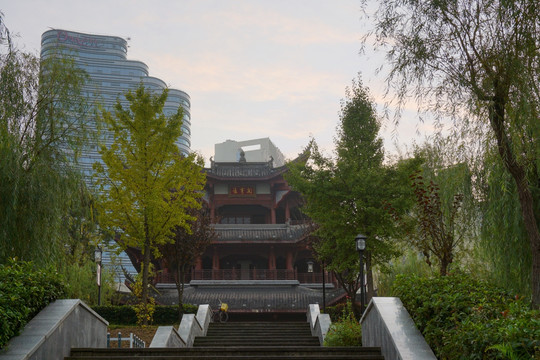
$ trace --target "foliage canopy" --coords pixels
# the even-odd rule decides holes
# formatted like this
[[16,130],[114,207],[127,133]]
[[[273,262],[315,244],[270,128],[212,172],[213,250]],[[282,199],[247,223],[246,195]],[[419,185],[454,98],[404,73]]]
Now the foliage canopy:
[[159,246],[172,241],[175,227],[183,227],[189,229],[189,221],[194,218],[187,213],[187,209],[200,207],[197,199],[201,198],[205,179],[202,169],[201,159],[196,159],[196,155],[182,156],[175,142],[181,134],[182,108],[169,118],[163,114],[163,109],[168,93],[166,89],[160,94],[154,95],[141,84],[134,92],[129,91],[125,95],[130,107],[126,110],[118,100],[113,113],[104,110],[101,117],[114,137],[114,142],[111,147],[101,146],[100,153],[104,164],[95,163],[96,177],[101,193],[99,204],[100,225],[118,237],[121,246],[139,248],[143,255],[142,278],[142,303],[146,305],[148,298],[148,280],[151,256],[160,257]]
[[[375,36],[377,45],[388,49],[387,58],[390,63],[389,84],[397,90],[398,105],[404,106],[412,92],[421,109],[430,111],[440,119],[448,118],[454,119],[455,129],[465,138],[470,138],[475,134],[480,134],[485,143],[496,148],[506,170],[513,178],[519,200],[524,227],[529,241],[532,262],[531,273],[531,282],[533,306],[540,307],[540,234],[538,229],[539,209],[538,188],[540,152],[540,89],[538,85],[540,77],[540,6],[537,0],[457,0],[423,1],[389,0],[381,3],[376,16]],[[490,222],[499,219],[485,219]]]
[[347,98],[342,101],[335,158],[326,157],[319,150],[314,140],[310,145],[310,160],[306,163],[291,163],[287,179],[292,188],[301,193],[307,203],[303,210],[319,226],[315,234],[321,240],[314,243],[314,247],[320,261],[324,261],[335,274],[351,297],[355,295],[359,285],[358,280],[359,257],[355,250],[354,239],[359,232],[368,235],[366,257],[369,289],[373,290],[370,272],[372,264],[383,264],[399,252],[391,238],[396,233],[390,214],[386,208],[390,202],[401,212],[407,205],[406,194],[411,192],[407,185],[407,176],[419,165],[413,160],[389,166],[383,166],[384,153],[381,139],[378,135],[380,127],[373,104],[366,89],[360,81],[354,81],[352,88],[347,89]]
[[89,133],[86,127],[86,120],[92,109],[81,94],[86,80],[85,74],[69,59],[56,57],[40,60],[35,55],[19,51],[12,42],[7,29],[3,28],[3,19],[0,13],[0,34],[2,38],[0,58],[0,159],[0,247],[0,264],[13,256],[23,260],[32,260],[41,265],[61,262],[65,248],[72,238],[66,223],[80,222],[84,217],[85,202],[88,197],[81,179],[71,165],[76,161],[80,144]]

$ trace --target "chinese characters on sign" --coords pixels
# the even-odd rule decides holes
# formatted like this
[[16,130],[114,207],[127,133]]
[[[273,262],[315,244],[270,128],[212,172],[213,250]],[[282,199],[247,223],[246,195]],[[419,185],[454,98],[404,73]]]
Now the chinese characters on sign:
[[232,196],[240,196],[238,197],[245,196],[250,196],[255,197],[255,191],[254,187],[250,186],[230,186],[229,191],[229,195]]
[[89,47],[98,48],[103,46],[98,40],[87,36],[77,36],[71,35],[65,31],[60,31],[57,36],[59,42],[64,43],[68,43],[73,45],[77,45],[83,47]]

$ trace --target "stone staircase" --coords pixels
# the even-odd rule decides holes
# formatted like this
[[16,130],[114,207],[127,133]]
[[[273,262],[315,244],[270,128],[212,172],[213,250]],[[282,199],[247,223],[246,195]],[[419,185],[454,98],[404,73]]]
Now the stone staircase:
[[229,322],[227,323],[211,323],[206,336],[195,338],[194,347],[220,347],[243,346],[257,347],[262,346],[266,347],[271,346],[304,346],[320,347],[319,339],[311,335],[310,325],[306,322]]
[[139,359],[157,360],[204,359],[259,359],[272,360],[303,359],[333,359],[384,360],[380,348],[352,347],[321,347],[317,337],[311,336],[310,323],[298,322],[230,322],[225,324],[217,323],[211,323],[206,336],[196,337],[193,348],[157,348],[135,349],[72,349],[71,356],[65,360],[104,359],[118,360]]

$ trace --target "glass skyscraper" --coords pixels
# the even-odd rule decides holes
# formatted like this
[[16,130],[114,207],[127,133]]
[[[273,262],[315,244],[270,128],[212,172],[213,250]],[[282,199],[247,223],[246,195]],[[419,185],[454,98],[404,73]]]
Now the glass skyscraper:
[[[149,76],[148,66],[143,62],[127,59],[128,44],[126,39],[119,37],[88,34],[57,29],[53,29],[42,34],[41,45],[41,58],[45,59],[49,57],[58,55],[71,57],[77,66],[87,72],[89,80],[83,89],[83,94],[88,97],[88,102],[98,104],[105,110],[112,111],[118,99],[125,109],[129,106],[123,94],[129,90],[134,90],[142,83],[148,90],[160,92],[167,87],[165,82],[160,79]],[[88,131],[100,135],[93,141],[87,141],[81,148],[76,165],[82,173],[87,184],[92,185],[93,163],[101,160],[98,141],[108,147],[113,143],[113,138],[109,132],[103,129],[98,132],[98,125],[96,119],[90,113],[85,121]],[[184,111],[182,130],[182,135],[176,141],[180,152],[187,155],[190,151],[190,129],[191,125],[190,110],[190,97],[186,92],[175,89],[169,89],[168,98],[164,107],[164,115],[173,115],[181,105]],[[114,260],[112,255],[106,248],[102,258],[104,266],[112,267],[119,281],[124,278],[120,265],[132,274],[137,272],[124,251]],[[65,143],[62,147],[68,158],[72,155],[69,145]]]
[[[128,44],[126,39],[120,37],[88,34],[57,29],[43,32],[41,42],[41,58],[45,59],[51,56],[59,55],[69,55],[74,61],[76,65],[86,71],[89,77],[89,81],[83,90],[91,103],[97,102],[106,110],[112,110],[118,98],[124,107],[128,105],[123,94],[129,90],[134,90],[142,83],[146,88],[156,92],[160,92],[167,87],[165,82],[160,79],[149,76],[148,66],[143,62],[127,59]],[[182,135],[176,142],[181,152],[187,155],[190,151],[190,129],[191,125],[190,110],[190,97],[186,92],[175,89],[169,89],[168,98],[164,108],[165,115],[175,114],[179,106],[183,107],[184,113],[182,129]],[[93,162],[100,161],[99,146],[94,142],[88,142],[81,150],[77,164],[89,185],[91,180]],[[111,146],[113,139],[107,131],[102,130],[99,138],[101,142],[107,146]],[[97,124],[95,119],[87,119],[86,124],[90,130],[97,130]]]

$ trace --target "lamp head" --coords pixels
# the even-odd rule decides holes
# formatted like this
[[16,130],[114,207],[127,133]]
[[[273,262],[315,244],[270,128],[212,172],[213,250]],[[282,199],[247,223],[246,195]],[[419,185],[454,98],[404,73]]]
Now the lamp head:
[[102,251],[100,247],[97,247],[95,250],[94,254],[96,263],[101,263],[102,259]]
[[308,273],[313,273],[314,270],[313,265],[314,265],[313,261],[309,260],[311,261],[307,261],[308,270],[307,268]]
[[362,234],[358,234],[355,239],[356,246],[356,250],[359,251],[364,251],[366,247],[366,241],[367,237],[366,236]]

